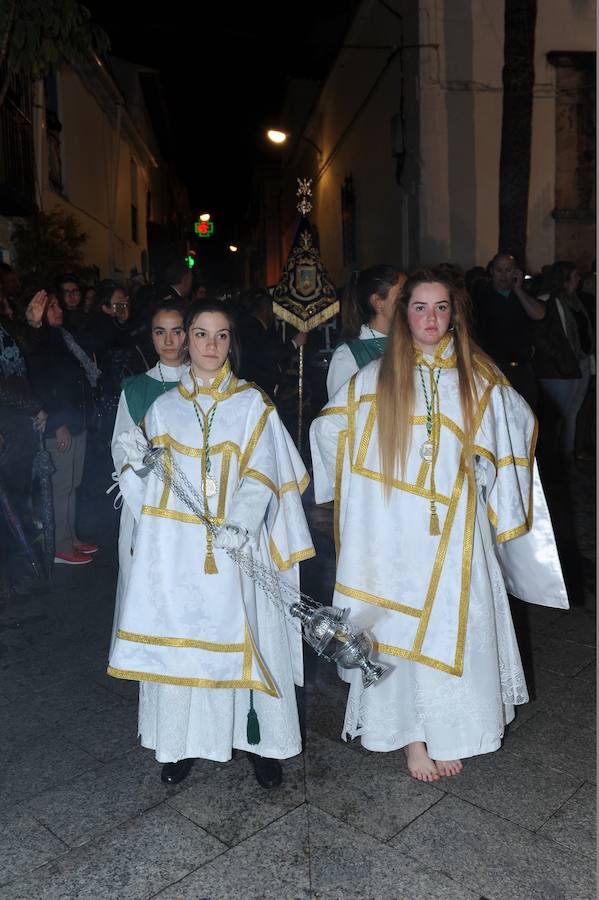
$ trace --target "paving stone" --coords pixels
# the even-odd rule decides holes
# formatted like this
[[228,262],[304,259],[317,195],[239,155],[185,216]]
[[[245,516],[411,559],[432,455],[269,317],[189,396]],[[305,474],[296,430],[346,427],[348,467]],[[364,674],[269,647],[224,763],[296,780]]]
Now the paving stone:
[[257,783],[251,764],[245,756],[225,766],[206,779],[182,791],[168,801],[170,805],[229,846],[237,844],[304,802],[305,797],[303,756],[282,761],[283,773],[283,784],[278,788],[266,790]]
[[7,900],[117,900],[144,900],[226,850],[225,846],[166,805],[162,804],[144,815],[122,825],[96,841],[76,850],[48,865],[0,890],[0,898]]
[[594,785],[585,783],[577,792],[558,809],[539,831],[539,833],[576,852],[584,853],[592,859],[596,859],[596,819],[597,791]]
[[138,746],[137,730],[138,726],[138,715],[137,706],[106,693],[113,704],[108,715],[106,709],[96,710],[82,710],[74,720],[66,723],[62,730],[65,737],[99,760],[107,762]]
[[560,638],[541,635],[532,639],[533,657],[535,668],[542,668],[558,674],[569,676],[575,675],[596,658],[593,648],[561,640]]
[[513,753],[527,758],[532,761],[540,762],[544,765],[594,783],[596,779],[595,754],[595,734],[591,730],[556,717],[547,712],[541,712],[515,732],[510,732],[506,737],[504,743],[505,748]]
[[356,754],[340,743],[335,743],[318,735],[311,735],[306,747],[306,797],[311,803],[342,821],[381,840],[387,840],[443,797],[442,789],[412,779],[407,773],[403,751],[381,754],[372,753]]
[[380,842],[310,805],[309,811],[310,867],[312,897],[316,900],[334,900],[388,900],[392,897],[413,900],[479,900],[479,891],[472,891],[443,874],[423,865],[398,849]]
[[556,717],[582,726],[594,730],[596,726],[596,711],[597,703],[595,683],[590,683],[577,678],[571,678],[566,685],[561,685],[548,699],[547,704],[549,712]]
[[444,778],[442,782],[442,790],[504,818],[533,830],[539,828],[581,785],[584,779],[574,777],[539,764],[539,760],[531,760],[514,755],[504,749],[496,752],[466,759],[461,773],[457,776]]
[[562,619],[560,619],[557,631],[561,639],[592,647],[596,647],[596,617],[595,613],[582,609],[575,608],[567,612]]
[[[133,816],[139,814],[163,801],[179,789],[181,785],[166,787],[160,780],[160,768],[149,751],[137,749],[92,772],[85,773],[58,787],[46,791],[27,801],[23,805],[38,821],[47,826],[63,841],[73,847],[81,845],[97,835]],[[197,763],[189,778],[204,778],[205,767]],[[208,768],[212,765],[205,763]]]
[[398,835],[390,842],[426,864],[431,865],[491,900],[595,900],[594,864],[583,856],[561,847],[556,843],[454,797],[447,796]]
[[597,669],[596,664],[593,662],[586,666],[579,672],[576,674],[575,678],[595,684],[597,679]]
[[7,811],[4,811],[0,817],[0,884],[3,884],[30,870],[62,855],[68,851],[68,846],[37,822],[34,817],[18,808]]
[[13,745],[12,749],[5,755],[0,768],[0,809],[11,806],[17,802],[36,795],[45,790],[91,770],[97,771],[99,767],[98,761],[75,745],[71,744],[60,735],[50,732],[42,739]]
[[245,900],[306,900],[310,897],[309,842],[307,809],[304,805],[286,815],[185,878],[160,893],[160,900]]

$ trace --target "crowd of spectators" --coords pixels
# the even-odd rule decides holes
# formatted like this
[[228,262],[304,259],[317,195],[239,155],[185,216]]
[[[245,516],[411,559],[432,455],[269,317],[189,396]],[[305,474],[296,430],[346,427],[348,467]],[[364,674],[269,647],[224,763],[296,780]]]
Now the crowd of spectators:
[[[207,296],[207,285],[189,271],[184,262],[175,261],[165,269],[162,279],[150,285],[135,277],[128,285],[109,279],[85,286],[70,272],[32,296],[21,296],[18,274],[5,264],[0,265],[0,502],[0,567],[11,586],[28,573],[21,545],[40,541],[39,524],[31,499],[31,475],[34,457],[41,447],[50,453],[53,462],[54,562],[75,565],[90,565],[97,547],[78,532],[77,495],[86,488],[86,471],[91,481],[109,465],[110,443],[123,378],[149,370],[157,361],[150,329],[152,309],[167,297],[187,303]],[[442,264],[447,273],[470,293],[473,336],[534,410],[540,422],[539,456],[547,474],[553,476],[571,462],[594,455],[595,327],[594,265],[584,284],[574,262],[557,261],[534,278],[526,275],[512,256],[499,252],[486,268],[478,265],[465,272],[453,263]],[[306,343],[307,335],[276,326],[271,296],[265,287],[227,296],[236,310],[242,344],[241,376],[256,383],[273,399],[290,430],[297,411],[297,381],[292,368],[297,349]],[[316,371],[324,384],[313,396],[325,396],[326,368]],[[308,343],[317,346],[317,336],[311,334]]]

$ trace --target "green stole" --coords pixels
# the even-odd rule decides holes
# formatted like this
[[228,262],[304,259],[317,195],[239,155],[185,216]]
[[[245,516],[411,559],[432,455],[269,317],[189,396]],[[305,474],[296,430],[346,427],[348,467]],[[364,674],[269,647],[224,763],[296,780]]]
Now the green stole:
[[135,423],[139,424],[152,404],[162,393],[178,386],[179,381],[159,381],[144,373],[138,375],[128,376],[123,380],[122,385],[130,415]]
[[385,349],[387,337],[378,337],[376,338],[362,340],[358,338],[348,342],[348,346],[360,370],[371,361],[378,359],[383,355]]

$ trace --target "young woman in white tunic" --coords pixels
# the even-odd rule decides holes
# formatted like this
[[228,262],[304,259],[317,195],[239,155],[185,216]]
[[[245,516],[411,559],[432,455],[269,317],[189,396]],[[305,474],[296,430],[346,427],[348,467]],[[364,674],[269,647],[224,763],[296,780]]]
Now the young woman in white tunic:
[[335,394],[310,428],[316,502],[334,501],[337,566],[334,605],[350,608],[351,620],[369,629],[381,658],[393,668],[376,684],[364,691],[359,673],[343,675],[350,685],[342,736],[361,737],[362,746],[372,751],[406,750],[408,770],[416,778],[428,782],[460,772],[463,758],[497,750],[517,704],[527,703],[528,697],[506,591],[531,603],[567,608],[567,598],[549,516],[534,459],[537,425],[530,408],[487,357],[472,344],[466,327],[466,295],[438,270],[423,270],[410,276],[398,299],[384,358],[366,366]]
[[386,339],[399,292],[406,278],[404,273],[389,265],[375,265],[353,274],[342,304],[342,343],[334,350],[327,373],[327,391],[329,399],[354,374],[370,362],[381,357],[385,349]]
[[159,362],[145,373],[128,377],[124,381],[118,405],[111,445],[114,468],[113,478],[117,480],[122,501],[118,544],[119,564],[111,649],[114,645],[120,605],[131,563],[135,524],[134,508],[139,508],[139,496],[144,484],[134,472],[128,460],[128,450],[132,447],[136,453],[136,429],[150,406],[158,396],[176,387],[182,374],[188,367],[182,365],[182,350],[185,334],[183,321],[185,307],[179,299],[167,298],[156,305],[151,317],[151,335],[154,348],[159,358]]
[[[298,587],[298,563],[314,554],[300,497],[309,480],[304,465],[270,400],[256,387],[237,378],[239,351],[234,321],[225,304],[203,302],[190,307],[186,315],[186,345],[191,363],[176,389],[157,398],[144,417],[137,461],[130,452],[132,470],[142,472],[145,437],[153,446],[163,448],[162,476],[153,471],[144,478],[131,569],[119,615],[108,671],[112,676],[140,681],[139,731],[142,745],[155,750],[157,760],[164,763],[162,780],[174,784],[186,776],[196,756],[224,762],[231,758],[233,747],[248,752],[259,783],[268,788],[281,782],[280,760],[302,752],[294,684],[303,684],[301,637],[294,621],[282,614],[275,600],[225,552],[238,549]],[[206,519],[219,528],[215,536],[205,525]],[[181,487],[191,495],[192,506],[181,492]]]

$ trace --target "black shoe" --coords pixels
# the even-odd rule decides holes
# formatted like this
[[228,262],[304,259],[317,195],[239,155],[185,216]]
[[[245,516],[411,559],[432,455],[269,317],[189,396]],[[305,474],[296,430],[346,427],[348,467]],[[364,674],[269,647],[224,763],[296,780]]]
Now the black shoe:
[[267,789],[279,786],[282,781],[282,769],[279,760],[264,757],[248,752],[247,755],[253,766],[256,778],[259,784],[263,787]]
[[161,778],[162,782],[168,784],[176,784],[184,780],[191,770],[194,759],[183,759],[176,762],[172,762],[164,764],[162,769]]

